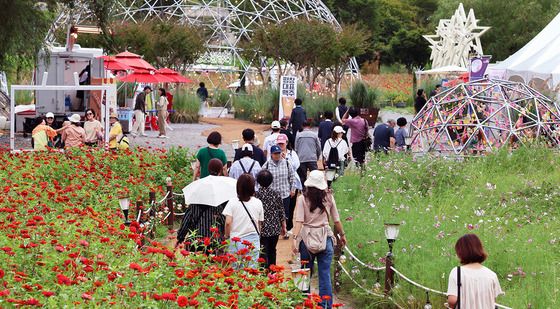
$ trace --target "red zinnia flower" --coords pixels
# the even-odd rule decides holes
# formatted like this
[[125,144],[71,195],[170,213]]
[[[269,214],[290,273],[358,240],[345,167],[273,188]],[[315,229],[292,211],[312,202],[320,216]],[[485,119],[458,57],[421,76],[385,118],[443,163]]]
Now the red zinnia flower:
[[188,305],[188,298],[182,295],[178,297],[177,302],[178,306],[180,307],[184,307]]

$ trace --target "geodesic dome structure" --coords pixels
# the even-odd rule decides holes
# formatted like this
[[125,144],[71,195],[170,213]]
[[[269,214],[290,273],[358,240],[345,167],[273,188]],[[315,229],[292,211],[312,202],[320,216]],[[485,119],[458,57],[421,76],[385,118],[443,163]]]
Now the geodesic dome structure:
[[515,147],[526,142],[540,138],[551,146],[557,147],[560,143],[560,109],[558,105],[537,91],[522,83],[508,81],[484,79],[460,84],[431,98],[422,109],[414,118],[411,125],[413,133],[412,148],[413,152],[426,154],[431,153],[446,155],[467,155],[480,154],[503,147]]
[[[254,68],[263,69],[263,59],[244,59],[240,54],[240,49],[237,45],[243,40],[250,40],[253,31],[259,26],[299,18],[304,18],[310,20],[317,20],[330,24],[336,29],[341,29],[340,25],[327,7],[319,0],[207,0],[203,1],[193,0],[116,0],[115,6],[111,11],[114,18],[124,23],[129,22],[137,23],[153,19],[196,25],[208,29],[211,34],[206,44],[207,52],[199,59],[198,64],[212,65],[211,70],[238,71],[244,74]],[[47,37],[47,42],[54,42],[56,30],[71,23],[78,24],[92,24],[92,14],[86,4],[86,0],[76,1],[74,8],[63,8],[54,23]],[[352,59],[348,65],[348,71],[356,75],[360,73],[356,60]]]

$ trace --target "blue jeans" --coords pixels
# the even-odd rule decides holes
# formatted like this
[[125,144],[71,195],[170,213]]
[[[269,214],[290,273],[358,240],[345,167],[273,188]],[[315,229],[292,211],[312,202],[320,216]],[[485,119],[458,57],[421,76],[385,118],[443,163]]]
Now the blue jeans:
[[[332,287],[330,267],[333,259],[334,251],[332,239],[330,237],[327,239],[326,250],[316,255],[310,254],[303,241],[300,242],[299,249],[301,259],[309,262],[302,265],[302,267],[311,269],[311,276],[313,273],[314,260],[317,258],[319,282],[319,294],[324,301],[320,304],[324,308],[331,308],[332,304]],[[323,299],[324,296],[329,296],[328,300]]]
[[[239,237],[242,239],[238,242],[233,242],[230,238],[229,249],[229,253],[236,256],[239,262],[234,263],[233,268],[235,269],[239,269],[245,266],[252,268],[258,268],[258,263],[257,261],[259,257],[260,247],[260,239],[258,233],[252,233],[243,237]],[[241,256],[237,256],[237,252],[242,249],[248,247],[242,244],[243,240],[246,240],[252,243],[254,247],[248,254]],[[244,260],[245,256],[250,256],[252,260],[248,261]]]

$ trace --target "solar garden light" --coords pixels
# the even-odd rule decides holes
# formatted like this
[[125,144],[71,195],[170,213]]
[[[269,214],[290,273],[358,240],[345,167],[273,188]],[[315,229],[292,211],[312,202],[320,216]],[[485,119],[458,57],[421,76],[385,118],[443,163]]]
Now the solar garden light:
[[389,247],[389,251],[385,259],[385,265],[386,269],[385,274],[385,289],[384,291],[386,296],[390,296],[391,290],[394,285],[394,280],[393,259],[393,254],[392,252],[393,248],[393,244],[396,240],[398,236],[400,224],[388,223],[384,223],[385,231],[385,236],[387,240]]
[[119,204],[124,216],[125,224],[125,225],[129,225],[130,223],[129,219],[128,221],[129,208],[130,204],[130,200],[128,197],[124,197],[119,199]]
[[432,307],[431,303],[429,299],[429,293],[430,292],[426,291],[426,295],[427,299],[425,306],[424,304],[424,309],[432,309]]
[[396,240],[398,236],[399,232],[400,224],[388,223],[384,223],[385,229],[385,234],[389,247],[389,255],[392,255],[393,244]]

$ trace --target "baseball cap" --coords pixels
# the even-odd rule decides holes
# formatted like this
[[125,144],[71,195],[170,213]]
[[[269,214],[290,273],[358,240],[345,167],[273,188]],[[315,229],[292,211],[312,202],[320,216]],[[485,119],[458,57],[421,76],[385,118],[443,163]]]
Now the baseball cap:
[[54,118],[54,114],[51,112],[47,112],[45,116],[47,118]]
[[272,154],[276,153],[280,153],[282,152],[281,148],[277,145],[273,145],[271,148],[271,152]]
[[271,124],[271,128],[273,129],[277,129],[281,128],[281,125],[279,121],[273,121]]
[[279,134],[276,140],[276,143],[279,144],[281,143],[286,144],[288,140],[288,139],[287,135],[283,134]]
[[241,151],[248,151],[253,152],[253,146],[250,144],[244,144],[241,149]]
[[333,130],[334,132],[339,133],[345,133],[344,129],[340,126],[335,126]]

